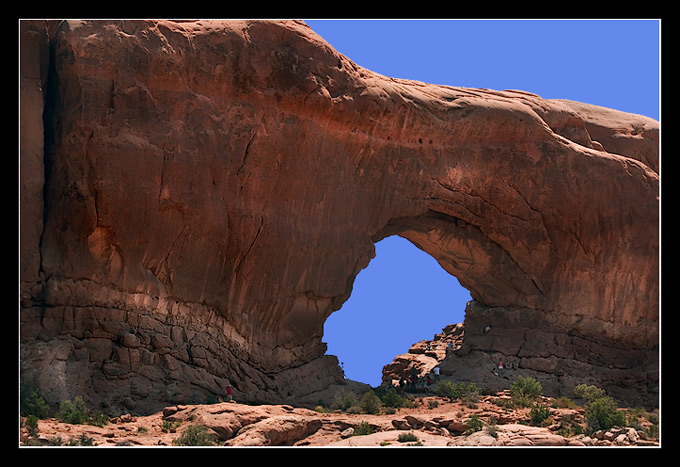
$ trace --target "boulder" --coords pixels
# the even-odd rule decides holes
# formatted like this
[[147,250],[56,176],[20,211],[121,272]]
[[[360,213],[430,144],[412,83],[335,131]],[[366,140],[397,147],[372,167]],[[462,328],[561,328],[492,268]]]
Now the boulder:
[[[513,424],[506,425],[498,425],[494,434],[490,434],[487,430],[483,430],[472,433],[464,437],[456,437],[451,443],[451,445],[460,446],[557,446],[569,446],[569,440],[559,435],[556,435],[546,428],[534,427],[525,425]],[[577,443],[573,445],[581,445]]]
[[273,417],[246,426],[238,432],[236,436],[225,443],[228,446],[292,446],[296,442],[309,436],[318,430],[322,426],[323,422],[319,419],[290,415]]

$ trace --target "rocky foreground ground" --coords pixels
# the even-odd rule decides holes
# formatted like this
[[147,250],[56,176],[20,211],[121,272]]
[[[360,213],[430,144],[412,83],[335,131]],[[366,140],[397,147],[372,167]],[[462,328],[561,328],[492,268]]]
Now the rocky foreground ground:
[[[639,417],[635,428],[616,428],[589,434],[576,434],[575,424],[583,424],[584,408],[555,408],[554,400],[544,397],[541,404],[551,405],[550,416],[542,426],[530,426],[529,408],[509,408],[501,402],[510,398],[505,392],[491,396],[484,396],[474,405],[431,395],[417,397],[415,407],[391,410],[389,414],[383,409],[380,414],[354,414],[337,411],[325,412],[283,405],[245,405],[234,401],[203,405],[168,406],[161,412],[146,416],[123,416],[112,419],[104,426],[66,424],[54,419],[39,420],[37,433],[30,435],[24,426],[21,430],[21,446],[30,446],[171,447],[210,438],[213,446],[379,447],[414,446],[537,446],[550,447],[635,446],[660,447],[659,439],[649,435],[651,422],[645,417]],[[476,431],[473,422],[478,420]]]

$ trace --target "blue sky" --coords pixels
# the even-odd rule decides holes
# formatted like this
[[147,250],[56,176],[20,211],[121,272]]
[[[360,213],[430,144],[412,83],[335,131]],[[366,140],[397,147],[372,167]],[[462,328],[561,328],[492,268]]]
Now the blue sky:
[[[435,84],[499,90],[516,89],[531,92],[547,99],[569,99],[660,119],[660,21],[651,20],[305,20],[311,27],[337,50],[361,66],[390,77],[418,80]],[[356,277],[352,297],[326,321],[323,340],[328,346],[328,354],[336,355],[343,365],[347,377],[376,386],[380,383],[382,368],[397,355],[405,353],[414,342],[431,338],[448,324],[463,322],[465,304],[470,298],[469,292],[460,286],[456,278],[446,273],[434,259],[402,238],[390,237],[376,244],[376,258]]]

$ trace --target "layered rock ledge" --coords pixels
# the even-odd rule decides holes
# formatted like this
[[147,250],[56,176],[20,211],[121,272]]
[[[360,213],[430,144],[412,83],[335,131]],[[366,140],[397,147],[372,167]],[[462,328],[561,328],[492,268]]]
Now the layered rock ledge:
[[[21,32],[21,222],[21,377],[23,383],[37,386],[52,403],[80,394],[93,404],[143,412],[168,404],[224,396],[230,383],[242,401],[292,402],[345,382],[335,357],[325,355],[322,323],[348,299],[355,276],[374,256],[374,243],[389,235],[402,235],[433,256],[470,291],[476,306],[466,314],[465,348],[474,353],[515,352],[544,380],[552,380],[556,367],[575,377],[599,379],[619,399],[653,404],[658,399],[659,123],[651,119],[581,103],[545,99],[523,91],[460,88],[389,78],[362,68],[340,54],[301,21],[21,21]],[[490,325],[495,331],[484,335],[473,331]]]

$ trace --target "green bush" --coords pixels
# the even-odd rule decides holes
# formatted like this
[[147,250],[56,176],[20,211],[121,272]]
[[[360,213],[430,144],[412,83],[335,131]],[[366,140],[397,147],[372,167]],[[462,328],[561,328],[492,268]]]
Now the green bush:
[[579,384],[574,389],[574,394],[578,397],[586,401],[585,412],[585,418],[587,427],[590,432],[601,430],[607,430],[615,426],[624,427],[627,423],[627,418],[624,411],[618,410],[616,402],[601,389],[593,385]]
[[615,426],[623,427],[626,426],[626,416],[624,412],[617,409],[617,404],[610,396],[602,396],[591,401],[585,408],[585,418],[588,428],[593,431],[602,430],[607,430]]
[[313,410],[319,413],[328,413],[332,412],[331,409],[321,405],[317,405]]
[[406,398],[398,394],[394,388],[389,388],[381,397],[382,404],[386,407],[399,408],[407,407],[410,405],[410,401]]
[[362,413],[371,414],[378,414],[382,405],[381,399],[372,390],[366,392],[361,398],[359,402],[359,407]]
[[96,443],[94,443],[94,439],[90,437],[83,433],[79,437],[75,438],[71,438],[66,445],[69,446],[96,446]]
[[442,397],[447,397],[453,399],[452,396],[455,390],[455,383],[448,381],[440,381],[437,385],[435,391],[435,395]]
[[446,397],[452,400],[464,399],[467,402],[478,402],[481,392],[480,388],[474,383],[466,384],[462,382],[454,383],[450,381],[440,381],[437,385],[435,392],[436,395],[442,397]]
[[[658,426],[659,421],[658,414],[653,412],[648,412],[642,407],[628,409],[626,412],[627,420],[627,425],[645,433],[650,438],[658,438],[659,431]],[[644,419],[648,422],[652,424],[645,426]]]
[[181,422],[177,421],[163,420],[162,426],[161,430],[166,433],[171,432],[169,433],[174,433],[176,432],[178,427],[181,426]]
[[499,437],[498,436],[498,432],[497,421],[495,418],[491,418],[487,424],[486,429],[487,434],[495,438]]
[[592,402],[606,395],[605,391],[593,385],[579,384],[574,389],[574,394],[579,398],[584,400],[588,403]]
[[60,421],[64,423],[75,424],[86,424],[98,426],[103,426],[109,423],[109,417],[101,411],[97,411],[90,415],[89,414],[85,402],[81,396],[76,396],[73,401],[67,400],[60,403],[59,408],[55,416]]
[[512,400],[513,399],[499,398],[494,398],[493,400],[492,398],[492,403],[498,406],[507,410],[512,409],[516,406],[515,405]]
[[348,391],[342,391],[335,394],[331,407],[338,410],[345,411],[352,407],[356,405],[358,400],[356,394],[352,392]]
[[541,426],[545,420],[547,420],[550,416],[550,407],[546,405],[535,404],[530,411],[530,424],[534,426]]
[[24,424],[30,436],[37,439],[39,433],[38,426],[38,416],[31,414],[26,419]]
[[519,375],[512,383],[510,389],[510,394],[514,403],[520,406],[530,406],[536,398],[540,396],[542,392],[542,387],[540,383],[532,378]]
[[372,434],[374,431],[370,424],[366,421],[362,421],[358,426],[354,427],[354,429],[353,436],[357,436],[368,435]]
[[27,417],[34,414],[38,419],[43,419],[47,417],[49,413],[49,407],[43,396],[36,391],[31,391],[28,396],[22,398],[20,405],[20,411],[22,416]]
[[212,446],[217,444],[217,437],[214,433],[210,432],[206,426],[202,425],[190,425],[177,439],[173,440],[173,445],[178,446]]
[[89,418],[87,414],[87,409],[84,401],[81,396],[76,396],[72,403],[70,400],[62,401],[56,414],[56,418],[63,423],[76,424],[84,424],[88,422]]
[[576,404],[570,399],[566,397],[560,397],[556,399],[555,399],[552,404],[553,408],[568,408],[572,409],[576,407]]
[[407,433],[403,433],[398,435],[397,441],[401,443],[412,442],[417,442],[418,440],[417,436],[411,432]]
[[644,431],[646,435],[650,438],[658,439],[659,435],[659,426],[657,425],[649,425]]
[[476,414],[473,414],[470,419],[466,423],[467,428],[465,434],[468,435],[483,429],[483,424],[482,420],[480,420]]

